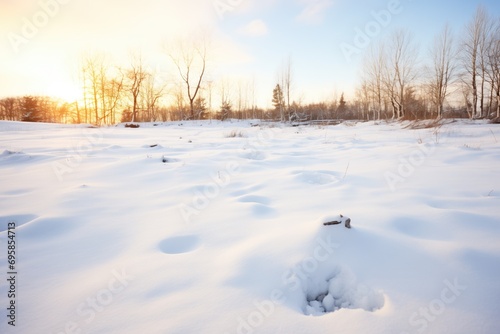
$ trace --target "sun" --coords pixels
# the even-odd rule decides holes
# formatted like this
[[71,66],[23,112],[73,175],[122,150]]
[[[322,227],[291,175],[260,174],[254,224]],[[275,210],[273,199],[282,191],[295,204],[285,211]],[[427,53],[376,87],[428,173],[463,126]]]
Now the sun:
[[47,87],[48,95],[56,97],[61,99],[69,103],[81,100],[83,97],[83,92],[81,88],[77,85],[73,83],[54,82]]

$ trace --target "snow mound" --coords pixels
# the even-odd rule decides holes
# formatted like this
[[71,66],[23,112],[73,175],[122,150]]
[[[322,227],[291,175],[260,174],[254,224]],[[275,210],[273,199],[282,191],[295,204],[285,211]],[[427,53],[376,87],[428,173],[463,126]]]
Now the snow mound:
[[277,210],[273,208],[271,199],[269,197],[254,195],[247,195],[239,198],[238,201],[241,203],[247,204],[250,208],[251,215],[257,219],[260,218],[274,218],[278,216]]
[[0,163],[12,164],[16,163],[29,162],[35,162],[41,160],[47,159],[50,157],[49,156],[38,154],[33,155],[31,154],[27,154],[21,151],[17,151],[5,150],[0,154]]
[[268,155],[264,152],[252,150],[252,151],[242,154],[242,158],[250,160],[262,161],[267,159],[268,157]]
[[198,236],[192,235],[187,235],[185,236],[180,236],[167,238],[160,242],[159,247],[162,252],[166,254],[181,254],[191,252],[199,248],[201,242]]
[[247,195],[240,198],[239,201],[243,203],[255,203],[265,205],[269,205],[271,204],[271,200],[269,197],[254,195]]
[[2,160],[6,160],[8,159],[11,161],[19,161],[29,159],[29,156],[24,153],[25,152],[17,151],[5,150],[0,154],[0,158],[2,158]]
[[24,154],[24,153],[16,151],[6,150],[4,150],[0,156],[8,156],[14,154]]
[[384,297],[382,293],[362,284],[359,284],[355,276],[348,268],[336,267],[331,275],[325,278],[317,277],[308,277],[302,280],[302,285],[304,296],[306,300],[304,312],[307,315],[319,316],[330,312],[334,312],[343,308],[348,309],[361,309],[372,312],[382,308],[384,305]]
[[340,180],[337,173],[329,171],[297,171],[292,173],[297,175],[298,180],[302,181],[302,182],[314,185],[324,185],[338,183]]
[[[4,216],[0,216],[0,221],[5,222],[16,222],[16,227],[20,227],[21,226],[29,223],[33,221],[38,218],[39,218],[39,216],[32,214],[22,214],[20,215]],[[0,225],[0,233],[6,231],[7,229],[7,224],[4,224]]]

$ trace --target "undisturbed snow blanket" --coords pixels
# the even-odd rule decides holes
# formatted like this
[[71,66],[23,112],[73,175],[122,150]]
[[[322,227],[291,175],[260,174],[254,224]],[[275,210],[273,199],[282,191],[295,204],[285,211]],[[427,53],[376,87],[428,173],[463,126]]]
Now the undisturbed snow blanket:
[[[491,334],[500,332],[500,126],[483,122],[458,121],[438,128],[409,130],[406,123],[353,123],[334,126],[287,127],[276,123],[208,122],[141,124],[140,128],[72,126],[0,122],[0,269],[1,333],[271,333],[476,333]],[[8,299],[8,223],[16,223],[16,297]],[[323,226],[324,222],[341,212],[353,220],[350,230],[341,225]],[[16,327],[10,326],[7,307],[12,299],[16,306]]]

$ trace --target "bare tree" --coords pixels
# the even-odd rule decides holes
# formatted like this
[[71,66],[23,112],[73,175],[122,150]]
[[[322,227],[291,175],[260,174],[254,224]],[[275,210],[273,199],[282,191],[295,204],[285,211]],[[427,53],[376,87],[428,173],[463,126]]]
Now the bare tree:
[[98,53],[87,53],[82,59],[80,69],[80,79],[83,85],[85,116],[83,122],[92,122],[97,125],[100,124],[101,116],[105,113],[103,100],[104,98],[104,88],[107,78],[107,60],[104,54]]
[[474,113],[471,100],[472,92],[471,86],[468,84],[463,80],[461,80],[460,83],[460,89],[461,97],[463,98],[463,102],[467,112],[468,116],[468,117],[472,119],[474,117]]
[[285,63],[284,67],[283,78],[284,78],[283,83],[284,92],[286,99],[286,107],[288,115],[288,121],[291,121],[291,115],[292,113],[290,109],[291,103],[291,92],[293,81],[292,64],[292,60],[291,56],[289,56]]
[[485,61],[480,62],[484,64],[484,70],[485,76],[483,79],[489,86],[488,106],[487,110],[489,115],[496,113],[498,118],[499,110],[499,98],[500,90],[499,86],[500,76],[500,35],[500,20],[490,20],[491,25],[488,25],[487,38],[485,49],[486,54],[485,57]]
[[182,120],[186,119],[185,113],[186,111],[186,103],[183,92],[183,82],[178,81],[175,86],[174,91],[174,97],[175,105],[174,103],[175,108],[174,113],[175,113],[174,117],[170,117],[173,119],[178,120]]
[[139,100],[141,92],[148,74],[145,68],[144,62],[141,54],[131,54],[131,60],[130,67],[126,70],[125,74],[127,85],[126,83],[127,91],[131,94],[132,110],[132,117],[131,121],[133,122],[137,121],[138,117],[138,113],[140,101]]
[[[368,119],[369,119],[370,104],[371,97],[371,93],[369,85],[369,83],[365,80],[364,79],[360,86],[356,91],[357,100],[354,101],[354,104],[356,104],[361,114],[361,119],[365,119],[365,114]],[[374,120],[375,118],[375,111],[374,113]]]
[[453,37],[448,24],[446,25],[440,35],[435,38],[434,43],[430,51],[432,59],[432,64],[430,76],[430,81],[428,86],[431,98],[437,114],[438,119],[442,117],[444,103],[449,93],[449,88],[453,82],[456,72],[457,67],[456,60],[456,49],[454,48]]
[[253,76],[251,82],[249,83],[251,99],[252,103],[251,101],[252,107],[251,106],[252,113],[251,118],[254,119],[256,118],[256,101],[255,76]]
[[240,119],[244,118],[243,117],[244,103],[245,105],[244,98],[245,100],[244,95],[243,82],[240,78],[237,83],[237,117]]
[[277,82],[282,92],[283,96],[283,104],[280,110],[280,118],[282,122],[291,120],[291,112],[290,108],[291,104],[291,92],[293,83],[292,62],[291,55],[282,63],[281,69],[277,72]]
[[497,20],[496,25],[492,33],[488,56],[492,91],[492,100],[494,100],[496,104],[496,117],[500,119],[500,20]]
[[118,113],[118,109],[121,107],[124,88],[124,79],[123,75],[118,74],[115,78],[107,81],[105,88],[105,93],[104,97],[105,103],[105,108],[106,112],[103,116],[104,123],[111,124],[116,123],[116,114]]
[[186,93],[190,107],[190,115],[191,119],[195,119],[195,101],[201,88],[207,65],[207,61],[208,43],[206,38],[196,40],[184,41],[180,40],[173,51],[169,52],[169,56],[173,62],[185,87]]
[[393,118],[403,118],[405,115],[405,98],[406,90],[410,88],[417,76],[417,67],[418,50],[413,43],[413,37],[409,32],[402,30],[397,30],[392,35],[387,53],[388,62],[385,71],[384,80],[384,84],[393,108]]
[[165,94],[167,88],[166,84],[160,83],[158,79],[158,74],[155,70],[148,73],[144,82],[144,88],[141,94],[143,95],[141,98],[145,106],[145,121],[154,121],[158,118],[159,105],[159,101]]
[[108,59],[105,54],[99,53],[87,53],[82,58],[80,62],[79,79],[81,81],[83,93],[83,115],[79,104],[75,103],[76,122],[90,122],[99,125],[103,123],[108,124],[116,123],[116,115],[122,103],[124,87],[124,76],[122,72],[110,66]]
[[371,102],[373,113],[373,119],[380,119],[383,107],[384,95],[384,76],[387,69],[385,49],[382,43],[377,46],[371,48],[370,52],[365,56],[363,68],[364,77],[361,92],[369,95]]
[[18,99],[14,98],[5,98],[1,100],[0,101],[0,119],[3,119],[13,121],[20,120],[21,118],[19,114],[17,112],[17,107]]
[[208,111],[211,115],[213,111],[213,100],[212,102],[213,96],[213,80],[208,80],[207,83],[208,101]]
[[[479,6],[472,21],[466,25],[462,50],[462,59],[466,76],[465,82],[469,85],[472,93],[472,117],[482,117],[484,106],[484,82],[487,33],[489,24],[488,14],[482,6]],[[481,107],[478,109],[479,94],[478,89],[478,79],[480,80],[481,96]]]
[[[488,80],[489,75],[489,55],[491,46],[493,29],[493,22],[487,12],[484,19],[482,32],[479,47],[479,58],[480,84],[481,91],[480,98],[480,103],[481,117],[487,116],[487,115],[491,110],[491,102],[488,109],[486,111],[485,100],[488,94],[486,85]],[[492,95],[490,95],[490,103],[491,101]],[[490,92],[494,89],[491,87]]]

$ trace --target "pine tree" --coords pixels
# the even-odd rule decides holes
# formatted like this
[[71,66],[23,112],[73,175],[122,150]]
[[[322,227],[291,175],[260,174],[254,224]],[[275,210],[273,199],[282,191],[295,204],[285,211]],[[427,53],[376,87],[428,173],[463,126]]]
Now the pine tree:
[[274,107],[275,107],[275,110],[279,112],[282,122],[284,119],[284,110],[285,104],[284,97],[282,89],[279,84],[277,84],[273,91],[273,98],[272,102]]
[[22,98],[20,106],[21,107],[22,117],[22,121],[27,122],[40,122],[42,121],[42,117],[41,117],[37,99],[34,97],[30,96],[26,96]]
[[198,96],[193,105],[194,111],[197,119],[201,119],[201,120],[209,118],[208,117],[207,108],[205,99],[200,96]]
[[343,117],[344,117],[347,110],[347,104],[344,98],[344,93],[341,94],[341,95],[337,109],[337,115]]
[[221,106],[219,117],[221,118],[219,119],[223,121],[230,117],[232,110],[232,106],[230,102],[228,101],[224,101]]

